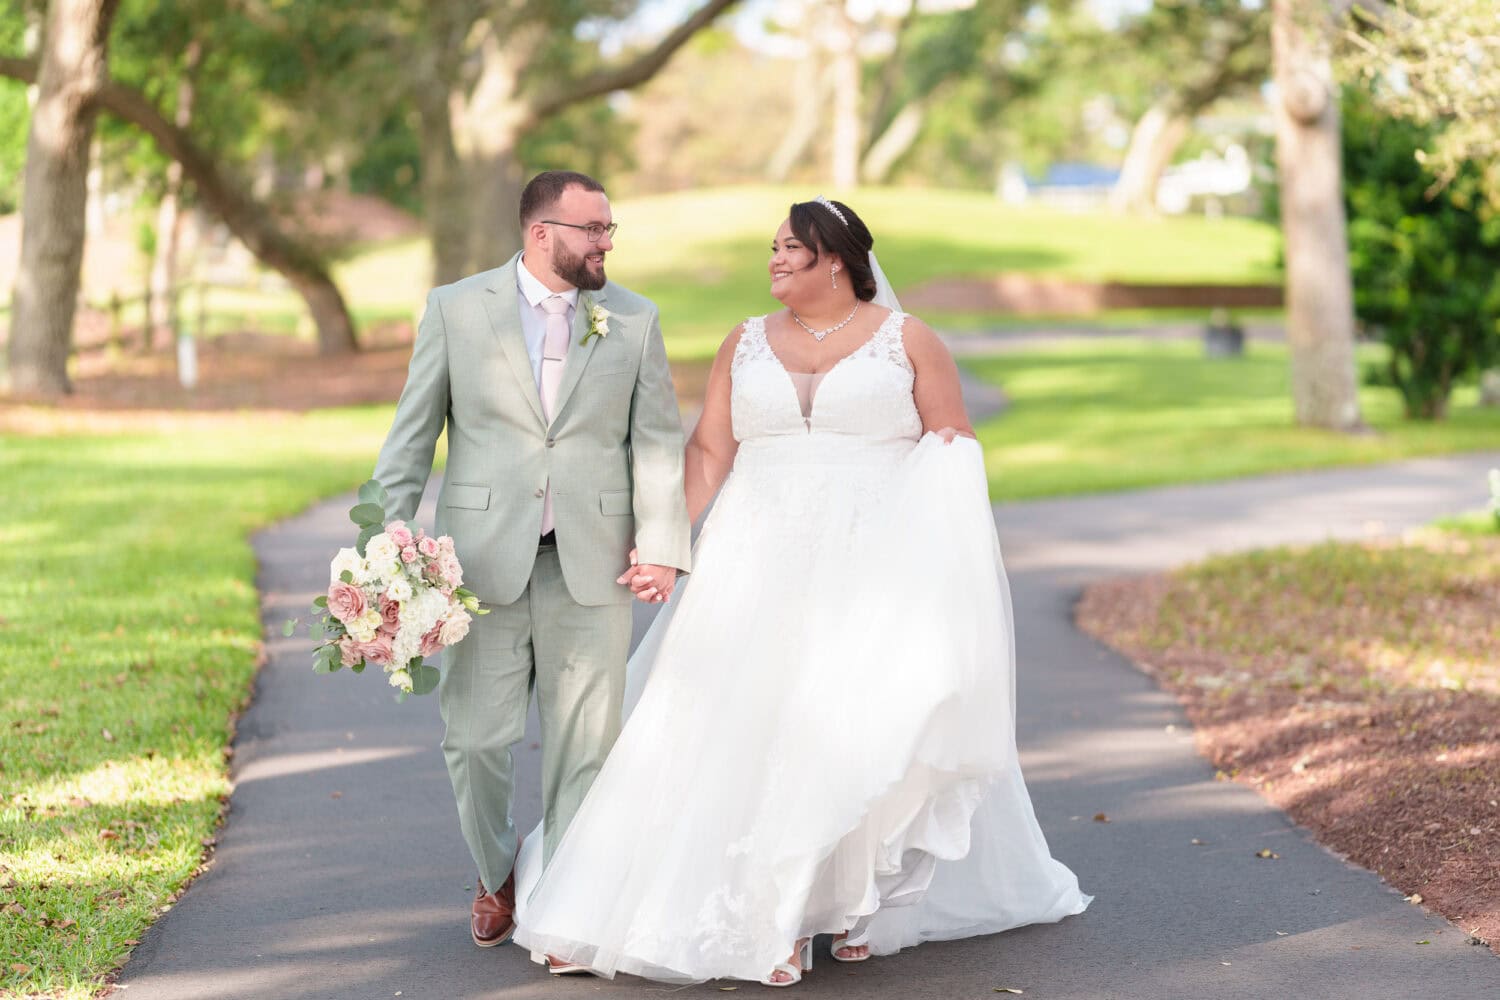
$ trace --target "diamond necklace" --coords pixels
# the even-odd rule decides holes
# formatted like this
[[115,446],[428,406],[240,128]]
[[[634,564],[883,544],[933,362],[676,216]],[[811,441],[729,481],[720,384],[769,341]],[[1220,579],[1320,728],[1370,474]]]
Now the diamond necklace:
[[788,310],[794,321],[819,342],[823,341],[825,337],[841,329],[852,321],[862,303],[857,299],[854,307],[845,319],[835,325],[823,330],[814,330],[798,316],[794,310]]

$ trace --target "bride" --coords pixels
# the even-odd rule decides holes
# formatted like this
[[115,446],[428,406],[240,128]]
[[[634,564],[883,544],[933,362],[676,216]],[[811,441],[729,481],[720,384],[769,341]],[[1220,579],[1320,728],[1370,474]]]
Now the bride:
[[[1089,903],[1072,872],[1051,857],[1022,780],[1014,744],[1014,627],[982,460],[963,408],[956,365],[928,326],[900,311],[871,251],[874,239],[852,208],[821,198],[793,205],[770,247],[770,291],[786,308],[739,325],[717,352],[699,425],[686,448],[687,502],[695,521],[719,493],[694,550],[694,571],[667,603],[629,663],[625,729],[544,873],[533,835],[518,859],[518,941],[560,971],[627,972],[673,983],[727,977],[791,986],[811,967],[813,935],[832,934],[832,958],[857,962],[925,941],[990,933],[1081,913]],[[636,589],[651,598],[651,583],[637,576]]]

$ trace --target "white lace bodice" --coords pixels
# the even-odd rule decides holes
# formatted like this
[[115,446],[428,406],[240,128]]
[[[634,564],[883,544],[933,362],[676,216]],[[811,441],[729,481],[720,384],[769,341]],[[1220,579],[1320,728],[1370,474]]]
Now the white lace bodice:
[[767,342],[764,315],[747,319],[731,364],[731,408],[734,437],[742,444],[761,438],[792,435],[840,434],[881,441],[896,440],[917,441],[923,428],[912,394],[915,374],[903,344],[904,313],[892,312],[865,343],[822,374],[807,417],[803,416],[794,380]]

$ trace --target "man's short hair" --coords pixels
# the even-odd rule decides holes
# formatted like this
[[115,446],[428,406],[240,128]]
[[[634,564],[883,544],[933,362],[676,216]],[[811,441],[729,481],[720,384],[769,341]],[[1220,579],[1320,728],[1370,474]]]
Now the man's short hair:
[[600,182],[588,175],[575,171],[553,170],[539,173],[526,184],[520,197],[519,220],[523,230],[533,222],[551,211],[568,187],[577,186],[585,190],[604,193],[605,189]]

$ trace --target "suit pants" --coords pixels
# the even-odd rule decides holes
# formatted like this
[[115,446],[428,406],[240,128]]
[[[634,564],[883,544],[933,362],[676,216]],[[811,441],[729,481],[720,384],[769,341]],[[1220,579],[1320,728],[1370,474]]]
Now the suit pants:
[[512,747],[523,738],[531,692],[536,692],[542,731],[544,857],[549,861],[620,731],[626,663],[632,629],[630,602],[587,607],[574,602],[565,584],[555,547],[545,546],[539,549],[527,588],[516,602],[501,606],[486,605],[492,613],[475,617],[468,637],[445,652],[438,699],[446,729],[442,744],[458,807],[462,832],[487,891],[502,886],[513,866],[519,839],[510,813],[515,787]]

